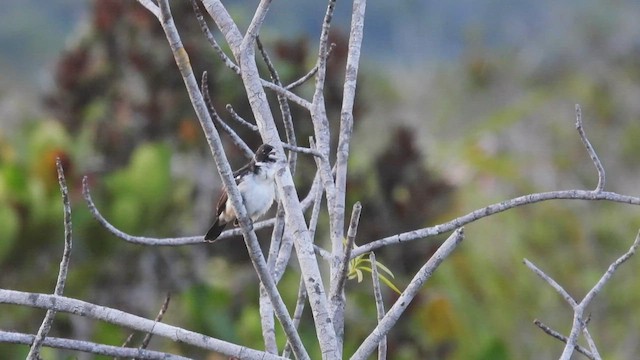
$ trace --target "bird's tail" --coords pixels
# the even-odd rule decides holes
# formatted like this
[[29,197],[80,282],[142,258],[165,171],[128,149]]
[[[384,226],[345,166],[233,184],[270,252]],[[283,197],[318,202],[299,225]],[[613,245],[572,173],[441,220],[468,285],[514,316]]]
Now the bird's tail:
[[226,222],[224,223],[221,222],[220,219],[216,219],[215,223],[213,224],[204,237],[205,241],[212,241],[216,240],[221,233],[223,231],[227,224]]

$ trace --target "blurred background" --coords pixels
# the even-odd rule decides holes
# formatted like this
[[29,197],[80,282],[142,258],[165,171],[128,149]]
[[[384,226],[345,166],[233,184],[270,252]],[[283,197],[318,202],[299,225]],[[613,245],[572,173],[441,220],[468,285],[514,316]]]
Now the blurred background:
[[[108,233],[91,217],[81,196],[81,177],[87,174],[96,205],[115,226],[131,234],[160,237],[203,235],[210,222],[221,183],[157,19],[132,0],[7,0],[0,15],[0,287],[25,291],[52,293],[63,246],[62,205],[55,173],[55,157],[63,159],[73,204],[74,245],[65,295],[154,318],[167,292],[173,293],[165,322],[259,349],[263,347],[259,321],[257,279],[240,238],[215,244],[165,248],[128,244]],[[586,130],[607,171],[607,190],[640,197],[640,21],[640,3],[633,1],[508,0],[447,2],[406,0],[368,3],[346,205],[361,201],[363,209],[357,243],[447,221],[483,206],[528,193],[596,186],[598,176],[575,131],[575,103],[581,103]],[[436,271],[389,337],[389,359],[547,359],[557,357],[563,346],[531,324],[536,318],[567,335],[573,314],[561,298],[521,264],[526,256],[579,299],[593,286],[610,263],[629,248],[640,226],[639,209],[612,203],[552,201],[512,210],[467,226],[465,243]],[[636,281],[640,260],[633,258],[622,267],[591,306],[590,331],[605,359],[636,359],[640,349],[640,282]],[[299,78],[314,65],[318,36],[326,4],[316,1],[274,1],[261,36],[285,84]],[[247,119],[253,118],[238,78],[222,65],[200,32],[189,2],[173,1],[173,12],[195,72],[209,72],[209,87],[215,106],[226,120],[226,103]],[[338,2],[331,40],[337,45],[328,63],[327,106],[333,124],[338,120],[351,5]],[[395,275],[394,284],[402,290],[442,240],[442,236],[384,248],[377,256]],[[376,323],[370,281],[348,283],[346,355],[351,354]],[[120,345],[130,332],[108,324],[58,313],[51,335]],[[2,304],[0,329],[35,333],[45,312]],[[196,358],[220,359],[224,357],[155,338],[150,347]],[[295,260],[279,286],[287,304],[294,304],[299,277]],[[303,197],[315,173],[312,160],[301,156],[295,180]],[[256,1],[236,1],[228,7],[241,26],[246,26]],[[307,139],[312,131],[308,114],[292,104],[298,139]],[[301,331],[315,358],[320,358],[308,310]],[[46,359],[92,358],[86,355],[47,349],[42,352]],[[27,347],[0,345],[4,358],[25,358]],[[227,151],[235,169],[246,161],[225,137]],[[236,128],[254,149],[261,143],[255,134]],[[320,218],[318,242],[327,242],[327,218]],[[398,295],[386,288],[384,295],[388,308]],[[269,230],[258,233],[264,248],[268,246]],[[311,95],[312,82],[297,90],[304,96]]]

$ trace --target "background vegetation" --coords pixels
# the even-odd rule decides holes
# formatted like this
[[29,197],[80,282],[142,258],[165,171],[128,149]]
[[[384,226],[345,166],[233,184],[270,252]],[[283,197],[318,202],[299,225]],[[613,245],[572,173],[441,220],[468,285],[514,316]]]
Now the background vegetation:
[[[361,74],[349,188],[350,202],[362,201],[363,211],[357,243],[363,243],[401,231],[434,224],[491,203],[533,191],[596,187],[596,174],[574,130],[574,103],[582,104],[586,129],[609,174],[608,187],[637,197],[640,147],[640,60],[639,6],[630,2],[589,2],[581,7],[515,2],[456,12],[466,1],[443,8],[407,1],[403,11],[373,2],[365,31],[365,70]],[[257,306],[258,286],[243,244],[237,241],[177,248],[153,248],[130,245],[112,237],[91,218],[81,198],[79,177],[88,173],[97,205],[116,226],[129,233],[153,236],[193,235],[205,232],[220,184],[159,25],[135,1],[95,1],[63,52],[52,63],[51,82],[36,100],[19,96],[29,84],[5,85],[0,92],[0,275],[3,288],[46,292],[53,288],[62,245],[62,213],[55,173],[55,157],[63,158],[71,188],[75,240],[67,295],[154,318],[167,290],[174,294],[164,321],[259,349],[262,344]],[[579,298],[618,255],[627,249],[640,225],[636,209],[614,204],[551,202],[517,209],[468,226],[466,243],[440,268],[388,339],[392,359],[488,359],[553,358],[563,347],[531,325],[534,317],[559,330],[568,330],[572,313],[562,300],[520,263],[527,256]],[[634,311],[640,299],[639,262],[635,258],[623,267],[592,307],[591,331],[605,359],[634,359],[639,350],[640,312]],[[305,4],[296,22],[279,17],[267,23],[263,39],[285,79],[294,80],[311,68],[315,46],[304,34],[317,31],[323,13]],[[208,70],[211,92],[218,109],[229,103],[240,114],[249,118],[250,111],[233,74],[222,66],[202,37],[187,3],[175,3],[174,14],[196,71]],[[386,248],[377,258],[396,274],[395,284],[402,289],[410,274],[431,254],[435,239]],[[112,326],[60,314],[52,334],[120,344],[129,333]],[[368,284],[348,284],[347,332],[365,336],[376,322]],[[4,305],[0,309],[0,328],[35,332],[43,313]],[[329,114],[338,111],[340,70],[344,68],[344,39],[338,30],[328,76]],[[299,278],[290,271],[279,286],[288,305],[294,302]],[[218,357],[159,341],[151,347],[171,349],[196,358]],[[27,347],[1,345],[0,352],[12,358],[25,358]],[[425,19],[428,24],[423,36],[401,36]],[[309,120],[294,112],[296,125],[302,140]],[[308,185],[312,176],[302,167],[295,181]],[[243,160],[230,142],[227,147],[237,168]],[[405,14],[413,9],[432,14],[423,20]],[[69,354],[45,349],[44,357],[63,358]],[[474,10],[496,20],[483,22],[468,12]],[[255,149],[260,140],[250,133],[243,134]],[[451,11],[458,22],[444,22]],[[312,338],[312,325],[301,331]],[[356,342],[344,344],[348,355]],[[527,13],[540,22],[522,20]],[[9,63],[16,51],[7,51]],[[385,10],[395,15],[385,20]],[[387,289],[388,299],[397,296]],[[235,11],[242,17],[241,3]]]

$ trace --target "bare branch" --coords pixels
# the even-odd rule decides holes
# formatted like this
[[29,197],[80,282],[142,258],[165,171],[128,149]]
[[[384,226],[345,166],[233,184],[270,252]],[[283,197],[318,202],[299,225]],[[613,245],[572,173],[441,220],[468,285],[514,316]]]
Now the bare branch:
[[[301,320],[307,298],[307,294],[306,289],[304,285],[304,281],[301,277],[300,281],[298,293],[293,318],[294,325],[298,328]],[[291,350],[290,345],[287,341],[282,356],[286,358],[289,358]]]
[[323,155],[321,154],[316,150],[308,148],[298,146],[294,146],[283,142],[282,145],[284,149],[295,152],[311,155],[316,157],[323,158]]
[[[316,62],[316,65],[306,74],[299,79],[291,83],[285,87],[285,89],[290,90],[303,84],[311,78],[317,73],[318,69],[318,65]],[[330,56],[336,45],[335,43],[331,43],[329,48],[327,51],[326,56],[328,60],[329,55]]]
[[159,19],[161,15],[159,7],[151,0],[137,0],[138,2],[139,3],[152,13],[155,17]]
[[[379,324],[383,318],[385,314],[384,302],[383,301],[377,264],[375,255],[372,251],[369,255],[372,269],[371,273],[372,277],[373,288],[374,298],[376,304],[377,320]],[[378,345],[378,360],[385,360],[387,353],[387,346],[386,335],[380,341]]]
[[569,360],[574,350],[579,334],[583,331],[585,324],[583,318],[585,310],[596,296],[610,279],[620,265],[621,265],[634,255],[640,243],[640,231],[636,237],[632,245],[628,251],[611,264],[605,273],[591,290],[587,294],[583,299],[574,309],[574,318],[571,331],[565,347],[560,359],[565,360]]
[[[549,335],[565,343],[567,342],[567,338],[558,332],[552,329],[536,318],[533,323],[543,331]],[[597,358],[588,350],[576,344],[575,350],[584,355],[588,358],[592,360],[597,360]]]
[[221,59],[226,66],[239,75],[240,73],[240,69],[226,54],[218,44],[215,38],[209,28],[201,12],[196,0],[190,0],[197,20],[201,28],[201,30],[209,42]]
[[567,190],[563,191],[556,191],[526,195],[487,206],[442,224],[397,234],[380,239],[358,247],[352,254],[352,258],[360,255],[388,245],[434,236],[451,231],[457,228],[488,216],[520,206],[551,200],[601,200],[636,205],[640,205],[640,198],[631,196],[621,195],[616,193],[603,191],[599,192],[583,190]]
[[[161,23],[180,73],[183,79],[193,107],[203,129],[212,153],[240,225],[250,257],[260,280],[264,285],[274,309],[287,337],[293,345],[294,352],[299,359],[305,359],[309,358],[298,334],[292,323],[285,305],[282,300],[268,269],[250,220],[247,215],[244,205],[225,154],[219,135],[213,126],[203,98],[196,81],[188,57],[174,23],[169,6],[168,0],[160,0],[159,4],[162,14]],[[247,68],[240,60],[243,70],[243,79]],[[224,29],[219,25],[224,34]]]
[[[288,145],[295,147],[297,142],[289,104],[285,96],[277,95],[280,110],[282,117],[283,124]],[[282,86],[279,75],[269,57],[260,40],[259,35],[256,38],[256,43],[258,48],[270,74],[272,81],[277,85]],[[291,173],[295,174],[297,159],[297,155],[294,151],[289,153],[288,161]]]
[[587,294],[581,302],[580,306],[586,308],[596,295],[601,291],[604,286],[611,278],[620,265],[621,265],[634,255],[637,249],[640,244],[640,231],[636,237],[632,245],[627,252],[620,257],[613,263],[610,265],[605,273],[599,280],[596,284]]
[[[53,337],[46,337],[41,345],[48,347],[82,352],[105,356],[110,356],[118,358],[132,358],[150,360],[190,360],[190,358],[172,354],[149,350],[143,350],[135,348],[126,348],[84,341]],[[35,340],[35,335],[14,332],[0,331],[0,343],[8,343],[29,345]]]
[[113,324],[167,338],[177,342],[181,342],[201,348],[244,359],[254,359],[258,360],[269,359],[282,359],[277,356],[231,343],[177,327],[147,319],[115,309],[93,304],[83,301],[62,296],[0,289],[0,303],[26,306],[43,309],[49,309],[103,321]]
[[526,266],[542,279],[554,288],[565,300],[573,309],[578,305],[571,295],[560,285],[554,280],[528,260],[524,259],[523,261]]
[[604,190],[605,182],[605,171],[603,166],[590,142],[587,137],[583,128],[582,115],[581,107],[577,103],[575,107],[576,115],[576,128],[579,134],[580,138],[584,145],[597,170],[598,174],[598,183],[595,192],[600,192]]
[[274,311],[265,288],[261,283],[260,287],[259,308],[261,323],[262,333],[265,345],[265,351],[272,354],[278,354],[278,349],[276,339],[274,315]]
[[[328,305],[317,259],[314,252],[293,179],[289,167],[283,167],[276,175],[276,182],[278,186],[279,194],[285,209],[288,231],[293,239],[301,271],[303,275],[309,296],[320,347],[325,358],[334,358],[338,352],[336,336],[328,309]],[[242,70],[241,75],[250,104],[264,142],[272,144],[279,154],[284,154],[279,135],[259,75],[255,58],[255,50],[253,46],[245,46],[251,36],[247,36],[244,40],[228,12],[224,7],[220,0],[203,0],[206,9],[216,23],[227,40]],[[295,101],[291,96],[287,95],[290,100]],[[257,13],[254,19],[261,17]],[[282,87],[277,87],[287,92]]]
[[[66,181],[62,164],[61,159],[57,157],[56,162],[56,167],[59,185],[62,197],[63,206],[64,240],[64,246],[62,258],[60,264],[57,280],[54,291],[54,295],[62,295],[64,291],[69,265],[72,246],[72,231],[71,208]],[[32,360],[37,360],[40,356],[39,352],[44,340],[47,336],[51,328],[56,313],[52,310],[48,310],[30,348],[27,359]]]
[[252,131],[257,132],[259,131],[259,128],[255,125],[242,118],[239,114],[236,113],[231,104],[227,104],[226,106],[226,110],[228,111],[232,118],[234,120],[247,128]]
[[215,122],[221,127],[224,132],[228,134],[233,143],[243,152],[244,156],[248,159],[253,159],[254,153],[248,145],[240,138],[235,131],[222,120],[215,109],[211,100],[210,95],[208,89],[207,72],[205,71],[202,76],[201,85],[201,91],[202,93],[210,113]]
[[[169,303],[171,298],[171,294],[168,292],[159,311],[159,312],[154,320],[156,323],[162,321],[162,319],[168,308]],[[147,348],[149,344],[153,334],[151,333],[147,333],[144,338],[140,347],[140,349],[145,349]]]
[[242,42],[239,49],[239,53],[249,53],[248,49],[254,46],[254,44],[266,17],[268,10],[272,0],[260,0],[251,22],[248,27]]
[[[586,339],[593,356],[596,360],[600,360],[602,359],[601,355],[600,355],[596,345],[586,326],[583,329],[583,335],[585,339]],[[586,322],[588,323],[588,319]]]
[[345,300],[344,288],[347,276],[352,250],[354,247],[362,207],[360,202],[356,202],[353,206],[349,228],[347,234],[347,239],[342,258],[336,272],[337,278],[331,280],[329,296],[332,313],[332,317],[334,320],[334,327],[339,338],[344,339],[344,322]]
[[[309,222],[309,235],[312,242],[315,240],[315,233],[319,215],[321,200],[323,192],[322,186],[320,184],[320,176],[318,172],[316,172],[312,186],[306,199],[301,204],[304,206],[313,204],[313,206]],[[275,268],[275,278],[279,280],[283,275],[290,258],[291,250],[293,243],[291,236],[287,236],[283,242],[278,255]],[[314,244],[314,252],[327,260],[326,256],[328,252]],[[310,199],[308,203],[306,203],[307,199]]]
[[351,360],[365,360],[370,355],[395,324],[424,284],[433,274],[437,268],[462,241],[464,237],[464,233],[462,227],[453,232],[449,237],[436,251],[417,273],[392,307],[356,351],[351,358]]
[[[208,243],[203,240],[202,235],[189,237],[167,238],[156,238],[140,236],[134,236],[126,233],[118,229],[105,219],[96,206],[91,196],[88,184],[88,179],[85,175],[83,179],[83,195],[91,214],[104,228],[115,236],[127,242],[144,245],[155,246],[178,246],[199,244]],[[316,189],[321,185],[314,183],[309,193],[301,202],[302,209],[306,210],[312,203]],[[238,228],[234,228],[223,232],[216,240],[220,240],[242,235],[242,230]],[[274,218],[254,223],[253,225],[254,231],[273,226],[275,222]]]
[[[155,246],[177,246],[199,244],[206,244],[201,235],[189,237],[167,238],[156,238],[130,235],[118,229],[105,219],[96,206],[91,196],[87,177],[83,177],[83,195],[90,212],[97,221],[107,230],[115,236],[127,242],[144,245]],[[243,234],[241,229],[235,228],[223,232],[217,239],[225,239]],[[263,221],[258,222],[253,225],[253,229],[256,230],[273,226],[275,219],[268,219]]]

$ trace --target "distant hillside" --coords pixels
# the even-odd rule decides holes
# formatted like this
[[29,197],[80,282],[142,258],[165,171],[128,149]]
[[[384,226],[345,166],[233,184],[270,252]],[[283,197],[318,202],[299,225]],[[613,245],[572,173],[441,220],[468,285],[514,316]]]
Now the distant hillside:
[[[428,61],[451,60],[476,49],[523,48],[551,51],[555,49],[581,46],[573,41],[579,34],[639,30],[636,19],[640,17],[640,2],[631,0],[605,1],[587,0],[579,2],[571,0],[501,0],[485,1],[463,0],[454,1],[412,0],[382,1],[368,1],[364,48],[365,58],[369,61],[391,61],[409,64]],[[87,16],[91,0],[4,0],[0,14],[0,65],[3,70],[3,81],[26,80],[35,84],[46,83],[45,65],[51,63],[72,33]],[[281,36],[292,38],[308,35],[317,35],[326,6],[325,1],[311,0],[279,0],[273,2],[262,36]],[[352,2],[338,1],[334,24],[347,33]],[[256,0],[227,1],[233,14],[248,15]]]

